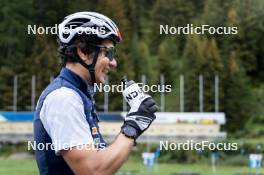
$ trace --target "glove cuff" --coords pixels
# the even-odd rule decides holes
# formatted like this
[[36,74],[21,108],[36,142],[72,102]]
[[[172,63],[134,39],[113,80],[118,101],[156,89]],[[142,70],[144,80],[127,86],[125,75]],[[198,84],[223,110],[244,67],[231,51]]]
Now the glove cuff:
[[137,143],[136,142],[137,137],[138,139],[139,134],[136,128],[135,128],[127,123],[124,123],[122,127],[121,128],[121,133],[125,135],[125,136],[134,140],[134,145],[135,147]]

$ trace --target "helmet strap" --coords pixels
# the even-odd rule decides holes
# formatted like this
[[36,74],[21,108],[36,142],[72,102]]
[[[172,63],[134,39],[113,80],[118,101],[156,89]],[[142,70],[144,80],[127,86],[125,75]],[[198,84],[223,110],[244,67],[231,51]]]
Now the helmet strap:
[[93,87],[96,82],[95,73],[95,67],[98,57],[100,50],[101,49],[97,49],[95,52],[92,63],[88,65],[89,64],[86,64],[78,55],[77,58],[78,62],[83,66],[89,71],[92,83],[92,85]]

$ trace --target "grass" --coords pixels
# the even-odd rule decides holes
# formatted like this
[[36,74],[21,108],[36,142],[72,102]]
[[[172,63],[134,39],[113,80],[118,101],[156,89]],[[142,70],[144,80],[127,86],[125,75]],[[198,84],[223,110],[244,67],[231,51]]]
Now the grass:
[[34,160],[0,160],[0,175],[35,175],[39,174],[38,171],[37,167]]
[[[211,165],[197,164],[159,164],[157,168],[155,170],[155,167],[151,168],[151,175],[169,175],[173,173],[181,173],[185,172],[199,173],[202,175],[212,175]],[[34,175],[38,174],[38,170],[36,164],[34,160],[0,160],[0,175]],[[216,171],[216,175],[230,175],[250,173],[254,173],[256,171],[253,169],[251,169],[247,167],[235,166],[217,166]],[[137,162],[127,161],[121,169],[121,171],[133,170],[138,171],[134,174],[137,175],[145,175],[146,173],[146,167],[141,163],[143,162]],[[264,173],[264,168],[262,168],[260,172]],[[118,173],[120,175],[125,173]]]
[[[159,164],[157,168],[153,167],[151,170],[151,175],[169,175],[175,173],[188,173],[186,172],[193,173],[200,173],[200,175],[212,175],[212,169],[210,165],[192,164],[194,165],[186,164]],[[216,175],[232,175],[239,174],[241,175],[247,173],[253,173],[256,171],[253,169],[251,169],[247,167],[224,166],[218,166],[216,169]],[[146,168],[144,165],[137,163],[131,163],[131,162],[127,164],[121,169],[133,170],[136,166],[137,167],[138,173],[135,174],[138,175],[145,175],[146,173]],[[262,167],[261,171],[264,172],[264,170]]]

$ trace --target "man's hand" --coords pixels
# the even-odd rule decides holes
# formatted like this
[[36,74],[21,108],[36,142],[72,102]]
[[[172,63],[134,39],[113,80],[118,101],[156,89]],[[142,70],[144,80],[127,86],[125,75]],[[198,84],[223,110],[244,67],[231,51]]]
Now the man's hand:
[[125,118],[124,123],[121,129],[121,132],[128,137],[133,138],[135,141],[145,130],[149,129],[148,128],[155,119],[156,117],[154,113],[158,110],[157,106],[156,106],[155,102],[151,96],[144,94],[144,93],[137,84],[130,80],[127,84],[128,87],[124,88],[123,95],[126,100],[130,106],[131,108],[126,117]]

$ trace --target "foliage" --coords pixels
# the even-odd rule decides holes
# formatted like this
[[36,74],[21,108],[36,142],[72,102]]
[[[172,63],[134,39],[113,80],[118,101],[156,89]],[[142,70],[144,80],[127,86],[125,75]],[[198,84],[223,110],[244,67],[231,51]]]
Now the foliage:
[[[147,75],[147,84],[159,84],[160,74],[165,75],[166,84],[172,84],[174,95],[166,94],[166,107],[169,111],[178,110],[179,101],[175,102],[176,94],[179,90],[179,75],[185,75],[185,111],[199,111],[198,75],[203,75],[204,81],[204,106],[203,111],[209,112],[214,111],[214,76],[218,74],[220,81],[219,87],[220,103],[220,110],[226,113],[228,131],[236,132],[242,129],[263,121],[263,102],[264,96],[263,92],[264,66],[263,56],[264,48],[264,1],[260,0],[208,0],[204,1],[188,0],[171,0],[165,1],[161,0],[149,1],[145,0],[127,1],[118,0],[114,1],[108,0],[101,0],[93,2],[83,0],[71,1],[49,0],[45,1],[31,0],[20,1],[16,0],[1,0],[0,7],[0,110],[11,110],[13,85],[13,76],[18,74],[18,110],[29,110],[31,103],[31,77],[35,74],[37,80],[36,93],[37,97],[49,82],[51,77],[58,75],[60,67],[56,52],[57,47],[56,35],[27,35],[27,24],[46,27],[56,25],[67,15],[77,11],[95,11],[100,12],[108,16],[116,22],[122,34],[123,40],[119,46],[117,55],[118,69],[112,72],[109,77],[111,84],[119,84],[121,77],[127,75],[129,79],[141,80],[141,75]],[[185,27],[188,23],[197,26],[204,24],[217,27],[219,26],[238,27],[238,35],[212,35],[208,34],[200,35],[167,35],[159,33],[160,25],[179,26]],[[111,93],[109,110],[113,111],[122,109],[121,95],[117,93]],[[97,99],[101,105],[103,94],[99,94]],[[158,92],[154,98],[159,99]],[[256,131],[254,135],[263,133]]]

